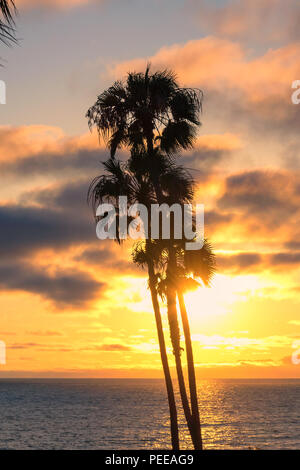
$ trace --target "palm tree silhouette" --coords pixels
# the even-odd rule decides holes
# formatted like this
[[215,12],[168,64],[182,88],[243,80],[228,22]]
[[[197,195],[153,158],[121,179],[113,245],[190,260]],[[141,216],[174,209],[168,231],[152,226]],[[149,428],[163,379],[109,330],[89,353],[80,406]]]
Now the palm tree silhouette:
[[0,0],[0,10],[2,17],[0,20],[0,39],[4,44],[9,45],[12,43],[16,43],[15,30],[14,25],[15,27],[14,17],[17,11],[15,4],[13,0]]
[[94,105],[88,110],[87,117],[91,128],[95,124],[99,133],[107,142],[113,158],[117,149],[123,146],[130,147],[133,151],[146,152],[149,156],[153,153],[155,144],[160,151],[168,153],[181,149],[186,149],[192,147],[200,121],[199,120],[199,112],[201,108],[202,94],[200,90],[188,88],[180,88],[173,73],[167,70],[150,75],[150,67],[148,64],[145,73],[129,73],[126,82],[118,81],[100,95]]
[[[168,303],[168,312],[172,342],[175,356],[177,372],[182,402],[185,415],[195,449],[202,449],[202,440],[196,381],[192,344],[189,324],[187,312],[184,300],[184,292],[195,289],[202,285],[199,280],[208,287],[216,269],[215,257],[209,242],[205,239],[202,249],[186,250],[182,241],[175,240],[164,255],[172,259],[172,265],[169,261],[161,264],[167,267],[165,274],[161,277],[158,288],[159,293],[162,297],[166,296]],[[188,368],[188,374],[190,394],[191,410],[189,406],[185,389],[184,380],[181,362],[180,331],[176,302],[176,295],[177,293],[185,340],[185,345]],[[159,255],[160,257],[165,250],[164,246],[162,251]]]
[[[180,201],[179,188],[183,189],[181,202],[192,199],[193,189],[186,174],[174,184],[175,175],[182,175],[182,170],[171,162],[171,155],[178,150],[192,147],[200,121],[199,114],[201,110],[202,94],[200,90],[188,88],[180,88],[173,73],[167,70],[150,74],[150,69],[148,65],[145,73],[129,73],[126,82],[119,81],[101,94],[94,105],[87,112],[90,127],[96,126],[100,136],[104,138],[110,151],[112,162],[119,147],[129,147],[131,151],[131,165],[135,165],[134,172],[135,177],[138,171],[143,175],[147,174],[153,188],[152,195],[160,205],[172,197],[170,191],[166,194],[165,182],[169,180],[172,189],[176,188],[176,201]],[[195,448],[202,449],[199,414],[195,381],[192,376],[193,360],[189,350],[189,374],[193,415],[189,407],[181,362],[180,338],[176,304],[176,286],[177,270],[176,251],[171,242],[168,248],[166,295],[168,306],[168,317],[181,397],[186,418]],[[135,262],[148,264],[149,282],[154,310],[161,325],[161,319],[157,297],[157,276],[155,272],[153,260],[156,244],[147,239],[144,249],[137,249],[134,255]],[[176,417],[172,412],[170,402],[175,398],[166,371],[166,363],[163,362],[171,412],[171,429]],[[100,179],[93,187],[92,193],[95,201],[99,202],[99,198],[95,197],[97,185],[104,185],[106,180]],[[171,172],[162,171],[164,159]],[[158,329],[159,339],[164,332]],[[178,440],[172,434],[172,442]],[[160,347],[165,342],[160,340]],[[191,337],[187,335],[187,341]],[[173,427],[173,433],[177,425]],[[146,169],[144,165],[147,160]]]
[[[151,258],[157,264],[157,280],[162,277],[160,273],[166,270],[167,274],[166,279],[157,283],[157,287],[162,297],[167,299],[167,308],[171,342],[172,343],[181,400],[183,407],[184,413],[195,449],[201,449],[202,445],[200,430],[200,420],[197,430],[190,408],[185,383],[181,358],[180,335],[176,303],[176,290],[177,284],[173,281],[177,263],[176,258],[176,245],[180,241],[175,242],[172,232],[170,240],[161,239],[152,242]],[[186,203],[191,201],[193,197],[193,180],[189,173],[182,167],[175,164],[173,160],[169,157],[163,156],[164,167],[159,170],[160,180],[160,188],[164,196],[164,201],[171,206],[176,202],[182,206]],[[143,244],[138,244],[135,249],[133,258],[136,263],[140,265],[146,264],[148,248],[147,241]],[[150,177],[151,184],[155,187],[153,175],[147,171],[143,161],[139,155],[134,161],[138,164],[139,168],[143,167],[143,174],[147,173]],[[151,167],[155,166],[156,172],[156,176],[158,168],[153,157],[147,157]],[[133,170],[137,172],[137,167],[135,163]],[[173,231],[173,226],[171,222],[171,231]],[[151,220],[147,223],[150,227]],[[185,240],[181,240],[181,246]],[[166,287],[163,292],[163,285]]]
[[178,299],[184,334],[186,353],[188,368],[188,375],[190,392],[191,408],[197,439],[202,443],[201,430],[196,380],[192,344],[188,317],[184,299],[184,292],[200,287],[198,281],[200,279],[205,286],[209,286],[212,278],[216,270],[216,265],[215,256],[212,250],[211,244],[205,239],[203,246],[200,250],[183,250],[177,265],[177,283],[176,281]]
[[[154,159],[139,158],[144,161],[144,171],[141,170],[141,161],[137,161],[134,155],[127,164],[123,163],[118,160],[110,158],[108,161],[103,163],[106,173],[94,179],[90,187],[87,199],[91,202],[95,212],[96,207],[103,202],[109,202],[115,206],[117,220],[116,226],[120,227],[119,220],[121,216],[119,212],[118,200],[120,196],[127,196],[128,206],[137,202],[142,203],[149,209],[148,212],[150,215],[150,208],[152,203],[156,202],[155,195],[155,191],[150,179],[144,176],[151,174],[153,165]],[[159,343],[161,359],[164,373],[168,399],[170,415],[170,421],[172,449],[179,449],[179,441],[177,412],[174,392],[168,360],[160,309],[156,287],[157,279],[154,267],[154,254],[155,248],[150,239],[146,241],[146,253],[144,261],[148,268],[149,285],[155,317]],[[161,171],[168,170],[164,160],[160,159],[162,164]],[[117,235],[118,242],[121,242],[121,238],[118,230]],[[155,172],[159,163],[155,162]],[[136,174],[132,173],[133,168]],[[148,172],[147,169],[147,160],[148,162]]]
[[[170,334],[176,366],[180,394],[184,412],[187,423],[195,449],[202,449],[202,442],[194,363],[191,338],[188,318],[183,295],[185,291],[191,290],[204,284],[208,286],[215,271],[215,258],[210,245],[206,239],[201,249],[185,250],[185,238],[175,240],[172,234],[170,240],[159,239],[155,241],[156,249],[153,253],[155,264],[159,273],[157,287],[160,296],[167,301],[168,318],[170,330]],[[176,201],[181,205],[192,201],[194,184],[190,175],[181,167],[175,167],[173,171],[174,175],[168,180],[168,194],[164,186],[163,191],[170,207]],[[189,406],[181,359],[180,331],[176,301],[176,294],[179,302],[184,332],[187,357],[191,407]],[[136,247],[138,263],[142,264],[145,260],[146,245],[140,244]]]

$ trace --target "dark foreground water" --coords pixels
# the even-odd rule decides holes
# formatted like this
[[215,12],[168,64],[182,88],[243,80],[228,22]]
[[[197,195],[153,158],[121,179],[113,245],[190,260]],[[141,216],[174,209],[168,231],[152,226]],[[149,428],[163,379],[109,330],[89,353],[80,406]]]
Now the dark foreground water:
[[[163,380],[80,379],[76,380],[11,380],[1,379],[0,384],[0,449],[168,449],[170,440],[168,410]],[[206,449],[242,448],[255,447],[263,449],[300,449],[300,380],[210,380],[199,383],[204,444]],[[189,448],[190,444],[186,429],[182,426],[183,448]],[[179,418],[183,424],[183,416]]]

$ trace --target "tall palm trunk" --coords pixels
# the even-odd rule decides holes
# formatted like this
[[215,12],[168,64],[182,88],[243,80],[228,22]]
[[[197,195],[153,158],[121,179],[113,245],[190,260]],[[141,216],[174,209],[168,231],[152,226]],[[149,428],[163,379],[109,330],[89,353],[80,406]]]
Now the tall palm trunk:
[[172,346],[175,359],[178,382],[181,399],[185,417],[194,447],[195,449],[199,449],[199,442],[197,439],[197,433],[196,433],[193,419],[188,400],[183,371],[181,358],[180,335],[180,330],[178,320],[176,301],[176,290],[174,282],[173,268],[176,261],[173,250],[171,248],[170,253],[169,265],[167,277],[167,301],[168,317]]
[[[167,292],[167,300],[168,318],[172,345],[175,358],[176,368],[179,387],[182,404],[186,420],[195,449],[196,448],[194,440],[193,425],[192,416],[189,405],[185,384],[181,360],[180,336],[177,313],[176,300],[176,291],[170,283]],[[158,204],[163,204],[163,196],[159,179],[154,179],[153,184]],[[153,153],[153,140],[154,136],[152,130],[147,137],[147,152],[150,157]],[[176,266],[176,256],[172,249],[170,249],[169,271],[172,271],[172,267]],[[151,220],[147,222],[151,231]]]
[[164,373],[167,392],[169,406],[170,416],[170,426],[171,432],[172,450],[179,450],[179,440],[178,425],[177,412],[174,391],[169,367],[164,336],[159,304],[158,301],[156,288],[154,268],[152,262],[148,261],[149,284],[151,293],[153,307],[155,315],[160,351],[162,364]]
[[190,395],[192,414],[198,447],[197,447],[200,451],[203,448],[201,432],[201,427],[199,410],[197,393],[197,389],[195,371],[193,353],[190,330],[188,317],[185,305],[183,294],[180,288],[178,288],[177,292],[179,303],[183,327],[185,339],[186,352],[188,367],[188,374],[190,391]]

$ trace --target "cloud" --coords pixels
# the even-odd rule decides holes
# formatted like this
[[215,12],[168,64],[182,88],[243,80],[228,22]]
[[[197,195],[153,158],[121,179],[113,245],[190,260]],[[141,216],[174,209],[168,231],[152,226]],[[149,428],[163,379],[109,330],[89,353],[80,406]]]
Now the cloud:
[[7,264],[2,263],[0,267],[0,289],[7,291],[24,291],[36,294],[47,300],[50,300],[57,308],[71,308],[82,307],[86,305],[96,298],[106,287],[105,283],[96,281],[88,272],[77,270],[57,269],[53,272],[47,272],[44,268],[32,266],[28,263],[15,263],[11,262]]
[[148,60],[151,61],[152,71],[168,68],[174,69],[182,82],[194,87],[200,84],[204,87],[210,84],[213,88],[217,87],[220,88],[227,84],[221,83],[226,74],[228,82],[230,75],[230,71],[235,74],[239,68],[244,59],[244,51],[239,45],[227,40],[220,39],[210,36],[202,39],[190,41],[183,45],[175,44],[171,46],[162,47],[155,55],[147,58],[138,58],[112,65],[108,71],[111,77],[116,79],[126,75],[130,71],[144,71]]
[[[76,261],[83,262],[89,265],[100,266],[102,270],[117,272],[123,275],[130,275],[145,277],[145,271],[138,267],[131,260],[122,259],[119,252],[115,251],[112,245],[115,243],[114,241],[110,243],[110,241],[106,239],[104,248],[102,244],[102,246],[97,248],[92,247],[85,250],[79,255],[76,257]],[[129,254],[126,252],[127,256]]]
[[281,171],[273,172],[258,170],[245,172],[229,176],[226,181],[225,194],[218,200],[217,204],[220,209],[224,209],[241,214],[244,220],[250,217],[259,228],[272,229],[280,227],[287,224],[293,217],[299,213],[299,201],[298,183],[299,176],[291,173]]
[[182,86],[200,87],[204,92],[204,100],[205,123],[209,122],[212,129],[217,126],[227,130],[230,122],[230,129],[241,130],[246,133],[254,132],[265,137],[266,132],[272,134],[274,138],[280,141],[279,136],[284,135],[286,145],[288,136],[297,138],[300,107],[292,104],[291,99],[292,92],[291,85],[293,81],[300,77],[300,64],[298,59],[300,52],[300,43],[293,43],[259,53],[255,56],[252,52],[237,42],[211,35],[200,39],[193,40],[183,44],[177,44],[161,48],[152,57],[138,58],[112,65],[107,71],[111,79],[119,79],[129,71],[140,71],[145,70],[147,61],[151,62],[153,71],[168,68],[175,71]]
[[84,350],[102,351],[111,352],[120,352],[131,351],[132,349],[131,347],[121,344],[101,344],[103,345],[99,345],[89,348],[85,348]]
[[16,350],[21,350],[30,348],[34,348],[40,346],[40,344],[32,342],[28,342],[26,343],[15,343],[8,346],[9,349]]
[[231,133],[225,133],[223,134],[211,134],[203,135],[198,137],[193,150],[184,152],[183,157],[185,166],[204,171],[203,172],[203,177],[204,176],[210,173],[208,172],[226,158],[227,160],[239,150],[241,149],[243,145],[239,136]]
[[96,132],[82,135],[77,137],[67,137],[60,128],[45,126],[32,126],[10,127],[2,126],[0,129],[0,167],[1,173],[14,178],[33,178],[39,175],[45,177],[74,175],[84,171],[86,175],[93,174],[101,171],[100,161],[105,161],[108,157],[107,152],[99,144]]
[[41,125],[29,125],[27,126],[21,126],[17,127],[7,126],[0,126],[0,161],[13,160],[29,154],[34,155],[38,154],[42,151],[55,149],[62,144],[65,138],[63,131],[57,127]]
[[220,271],[229,271],[232,273],[239,273],[243,272],[244,273],[250,271],[257,271],[258,266],[262,264],[262,256],[256,253],[238,253],[238,254],[223,256],[219,254],[217,256],[217,264]]
[[15,203],[8,203],[0,205],[0,253],[2,257],[9,256],[25,256],[46,248],[59,249],[78,244],[85,245],[97,241],[94,218],[92,210],[87,203],[87,194],[91,178],[86,178],[60,184],[55,184],[22,193]]
[[285,243],[285,247],[290,250],[296,250],[300,251],[300,234],[298,233],[296,233],[293,240],[290,240]]
[[94,174],[101,171],[100,162],[107,159],[107,154],[98,150],[77,149],[60,155],[49,153],[43,153],[23,158],[13,162],[0,163],[1,174],[17,176],[21,179],[24,178],[32,178],[38,175],[44,176],[59,175],[63,174],[63,177],[84,171],[88,174]]
[[26,342],[22,343],[14,343],[8,346],[9,349],[21,350],[25,349],[36,348],[40,351],[46,352],[50,351],[52,352],[56,351],[61,352],[95,352],[99,351],[110,352],[125,352],[134,351],[131,347],[120,343],[106,344],[97,344],[84,347],[70,347],[63,345],[56,344],[48,345],[32,342]]
[[274,265],[292,265],[297,264],[300,268],[300,252],[296,252],[290,253],[291,252],[286,252],[284,253],[278,253],[274,254],[271,258],[271,263]]
[[233,214],[218,212],[220,211],[213,209],[215,210],[207,210],[205,213],[205,226],[209,227],[209,232],[210,234],[212,230],[214,231],[225,225],[229,225],[234,220],[234,216]]
[[44,189],[33,191],[24,192],[20,197],[20,202],[27,205],[25,207],[32,205],[37,205],[45,210],[56,211],[56,213],[61,213],[70,214],[73,219],[76,213],[78,220],[89,222],[92,218],[92,211],[89,207],[87,201],[88,188],[89,188],[91,180],[89,177],[75,181],[67,181],[66,183],[53,185]]
[[18,8],[23,8],[25,9],[36,8],[67,9],[75,7],[83,6],[93,2],[102,3],[105,1],[103,0],[19,0],[16,2]]
[[[0,128],[0,170],[2,174],[14,179],[26,180],[38,177],[54,177],[59,178],[68,176],[77,177],[83,174],[93,176],[102,172],[101,162],[108,159],[108,151],[100,145],[96,133],[71,138],[67,138],[59,128],[43,126],[26,126],[16,128],[10,128],[4,127]],[[208,134],[199,136],[194,149],[190,151],[184,152],[184,163],[206,171],[213,166],[217,164],[224,158],[228,158],[244,146],[239,135],[227,132],[222,134]],[[118,150],[118,158],[123,159],[128,157],[125,150]]]
[[[78,307],[86,305],[104,291],[107,281],[100,282],[93,278],[90,273],[83,270],[88,266],[96,269],[101,279],[106,279],[107,273],[137,276],[145,276],[144,272],[133,265],[131,261],[122,258],[112,242],[106,241],[101,245],[96,237],[95,224],[91,209],[87,205],[86,199],[88,180],[80,180],[76,182],[52,186],[47,189],[33,191],[23,194],[21,198],[21,204],[9,204],[0,206],[0,254],[2,261],[0,269],[0,288],[7,291],[18,290],[36,294],[52,302],[57,308]],[[39,260],[43,260],[41,250],[52,250],[55,254],[63,248],[73,266],[72,270],[54,269],[50,266],[39,266]],[[71,247],[81,249],[81,254],[75,255],[66,253]],[[34,255],[38,265],[32,266],[31,259]]]
[[128,71],[144,71],[148,59],[151,63],[153,70],[171,68],[177,73],[181,83],[191,86],[199,86],[205,90],[215,90],[222,91],[224,98],[226,95],[226,91],[230,91],[233,96],[238,97],[237,92],[243,92],[244,98],[253,103],[264,102],[268,97],[280,94],[283,98],[287,93],[286,86],[290,92],[292,83],[297,77],[300,71],[300,67],[297,57],[299,56],[300,44],[291,44],[275,49],[271,49],[256,58],[252,56],[238,43],[212,36],[208,36],[204,38],[190,41],[182,45],[177,44],[161,48],[153,57],[135,59],[112,66],[109,70],[111,77],[118,78],[125,76]]
[[2,258],[7,257],[15,258],[17,256],[24,256],[44,248],[60,248],[77,243],[85,243],[96,240],[94,224],[85,217],[78,213],[77,217],[65,211],[54,210],[34,207],[35,206],[24,207],[16,205],[8,205],[6,206],[0,206],[0,253]]
[[192,335],[192,340],[199,342],[202,346],[207,347],[216,347],[225,346],[235,348],[244,348],[256,350],[268,350],[274,348],[281,348],[291,346],[292,341],[290,337],[286,336],[281,336],[277,335],[265,337],[258,338],[236,337],[229,337],[218,335],[213,335],[211,336],[199,334],[194,334],[196,335]]
[[195,19],[195,8],[198,13],[197,20],[202,30],[207,32],[212,31],[217,35],[254,44],[258,44],[269,45],[270,43],[281,44],[292,40],[297,41],[300,37],[299,28],[298,28],[300,16],[298,0],[243,0],[242,2],[238,0],[228,0],[224,3],[217,6],[212,2],[206,1],[190,0],[188,11],[192,12]]
[[[261,274],[266,270],[275,272],[275,271],[284,267],[288,267],[290,271],[296,269],[296,270],[300,268],[300,252],[281,252],[268,254],[264,253],[261,254],[257,253],[245,253],[227,254],[217,254],[217,263],[218,271],[223,273],[224,272],[234,275],[247,274],[245,273]],[[292,289],[288,289],[290,293],[291,290]],[[293,288],[292,291],[296,291]]]

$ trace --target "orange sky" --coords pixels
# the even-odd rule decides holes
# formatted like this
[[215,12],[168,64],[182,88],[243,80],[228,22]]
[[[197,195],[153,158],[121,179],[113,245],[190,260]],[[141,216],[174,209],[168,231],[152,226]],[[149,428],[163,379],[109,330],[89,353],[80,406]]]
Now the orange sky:
[[[262,2],[245,1],[240,9],[234,1],[220,2],[219,7],[191,1],[178,11],[184,18],[187,31],[189,22],[200,34],[168,45],[163,42],[151,54],[129,53],[124,60],[106,58],[104,64],[95,56],[98,85],[91,81],[91,100],[116,78],[121,78],[129,70],[143,70],[150,59],[153,70],[169,67],[175,70],[182,85],[200,87],[205,95],[201,127],[195,150],[181,154],[180,161],[193,171],[197,184],[197,203],[205,203],[205,230],[217,254],[218,272],[210,289],[202,288],[186,296],[199,377],[300,377],[300,366],[292,363],[291,356],[300,346],[299,286],[300,274],[300,188],[299,139],[300,107],[291,103],[291,83],[300,77],[300,41],[293,27],[295,2],[266,1]],[[86,203],[86,194],[90,180],[100,172],[99,162],[108,156],[102,143],[99,147],[97,136],[86,131],[69,133],[55,119],[49,124],[46,103],[38,103],[41,111],[39,120],[20,118],[6,124],[3,116],[0,131],[0,168],[3,180],[0,190],[1,259],[0,272],[0,339],[7,344],[7,364],[0,366],[0,376],[161,377],[161,368],[153,313],[145,273],[131,265],[129,245],[120,247],[111,242],[97,240],[91,212]],[[280,35],[274,32],[283,2],[286,6],[286,14],[280,25]],[[272,7],[272,14],[263,34],[260,30],[263,15]],[[70,122],[82,119],[82,108],[70,109]],[[92,2],[75,2],[83,13],[93,7]],[[51,20],[62,12],[43,12],[44,23]],[[35,0],[24,16],[34,22]],[[201,5],[207,19],[205,26],[201,17]],[[82,69],[85,75],[88,69],[86,62]],[[67,20],[71,10],[62,14]],[[85,110],[93,103],[87,100]],[[174,366],[169,343],[170,360]]]

